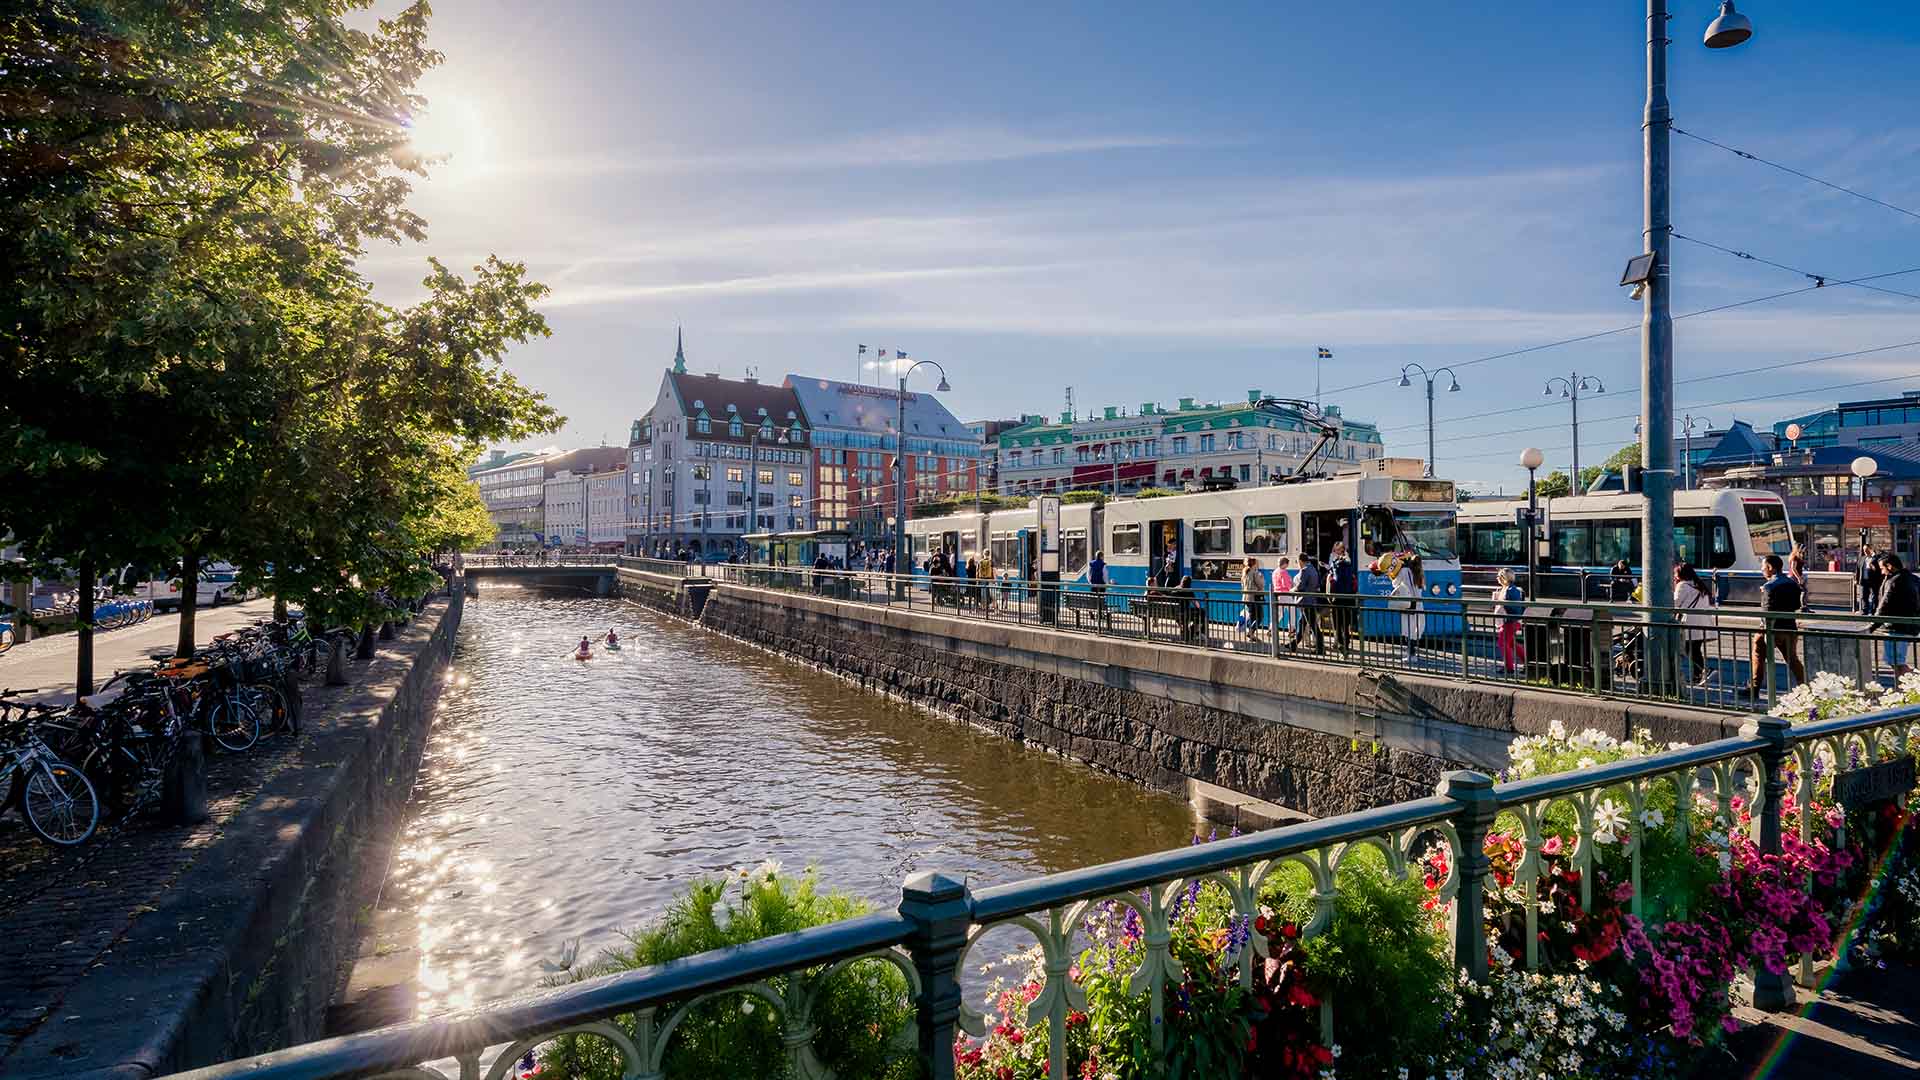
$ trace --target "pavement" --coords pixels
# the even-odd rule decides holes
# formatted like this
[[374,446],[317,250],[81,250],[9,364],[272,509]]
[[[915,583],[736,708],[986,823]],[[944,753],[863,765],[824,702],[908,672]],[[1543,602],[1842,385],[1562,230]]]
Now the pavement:
[[1742,1006],[1734,1014],[1747,1027],[1729,1040],[1737,1065],[1708,1071],[1711,1075],[1769,1080],[1815,1076],[1824,1080],[1875,1080],[1920,1077],[1920,971],[1892,963],[1886,968],[1850,969],[1838,975],[1816,997],[1808,990],[1797,991],[1803,1001],[1793,1013],[1765,1014]]
[[[0,689],[26,689],[20,699],[60,704],[71,703],[73,697],[78,635],[63,633],[18,645],[0,654]],[[149,653],[173,647],[177,641],[179,613],[157,615],[141,624],[95,633],[95,684],[103,683],[119,670],[149,668],[152,663]],[[273,601],[263,598],[232,605],[196,611],[196,638],[203,646],[218,634],[241,628],[272,615]]]

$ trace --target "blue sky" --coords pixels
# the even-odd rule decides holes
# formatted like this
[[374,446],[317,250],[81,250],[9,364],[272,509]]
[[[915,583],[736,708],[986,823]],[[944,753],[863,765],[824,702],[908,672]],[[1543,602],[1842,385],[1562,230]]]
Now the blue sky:
[[[414,198],[432,225],[427,244],[371,252],[365,266],[391,300],[409,299],[427,253],[466,266],[492,252],[526,261],[555,291],[547,310],[555,336],[515,350],[510,364],[571,418],[563,443],[618,442],[653,393],[682,323],[693,369],[853,377],[860,342],[942,361],[953,378],[949,405],[966,419],[1058,410],[1069,384],[1080,407],[1242,397],[1249,388],[1311,397],[1315,346],[1336,351],[1323,373],[1329,401],[1384,427],[1390,453],[1425,454],[1423,398],[1391,381],[1407,360],[1437,366],[1638,322],[1638,310],[1613,283],[1639,245],[1644,16],[1634,3],[1122,6],[546,3],[458,0],[435,11],[433,41],[449,58],[424,84],[435,105],[421,136],[454,155]],[[1716,3],[1674,0],[1672,90],[1677,126],[1920,211],[1920,10],[1909,4],[1753,0],[1756,37],[1740,49],[1712,53],[1698,44]],[[1727,372],[1920,339],[1920,300],[1835,287],[1678,323],[1676,412],[1763,423],[1835,401],[1920,388],[1920,346],[1734,378]],[[1920,267],[1920,222],[1682,138],[1674,139],[1674,224],[1683,234],[1838,278]],[[1593,462],[1630,439],[1637,406],[1638,335],[1634,332],[1459,369],[1462,392],[1439,399],[1440,474],[1512,489],[1518,450],[1531,442],[1565,465],[1566,405],[1541,395],[1545,377],[1575,370],[1601,377],[1610,392],[1583,403],[1582,458]],[[1676,313],[1797,288],[1796,274],[1677,243]],[[1920,273],[1879,283],[1920,294]]]

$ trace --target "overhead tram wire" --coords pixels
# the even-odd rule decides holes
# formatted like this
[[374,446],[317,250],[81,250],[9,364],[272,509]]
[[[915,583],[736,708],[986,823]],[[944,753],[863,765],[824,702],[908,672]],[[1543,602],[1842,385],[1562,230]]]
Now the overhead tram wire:
[[1675,239],[1682,240],[1748,261],[1756,262],[1803,276],[1813,280],[1817,289],[1830,285],[1846,285],[1920,301],[1920,294],[1905,292],[1865,283],[1865,279],[1845,280],[1831,280],[1832,276],[1813,272],[1686,235],[1670,229],[1668,234]]
[[[1684,404],[1686,409],[1704,409],[1745,404],[1774,399],[1920,379],[1920,369],[1888,377],[1790,390],[1738,398]],[[1538,430],[1566,427],[1562,423],[1505,431],[1480,433],[1440,440],[1441,443],[1496,438]],[[1595,418],[1586,423],[1601,423],[1640,419],[1636,412]],[[1495,453],[1472,455],[1450,455],[1450,460],[1476,460],[1507,455],[1511,451],[1501,451]]]
[[1804,172],[1794,168],[1724,144],[1697,134],[1683,130],[1670,124],[1668,128],[1671,132],[1720,149],[1742,158],[1762,164],[1910,217],[1920,221],[1920,213]]
[[[1674,321],[1678,321],[1786,298],[1837,285],[1855,285],[1865,282],[1919,273],[1920,266],[1906,269],[1841,280],[1825,280],[1815,284],[1709,307],[1672,316]],[[1640,322],[1623,326],[1454,363],[1453,367],[1469,366],[1583,342],[1639,329]],[[1325,392],[1327,396],[1397,382],[1398,374],[1366,382],[1330,389]]]

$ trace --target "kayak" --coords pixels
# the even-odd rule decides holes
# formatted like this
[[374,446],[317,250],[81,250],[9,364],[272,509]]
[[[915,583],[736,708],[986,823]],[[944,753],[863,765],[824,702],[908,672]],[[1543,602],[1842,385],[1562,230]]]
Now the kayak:
[[593,654],[590,652],[581,652],[577,651],[573,658],[579,661],[584,661],[593,659]]
[[621,649],[621,645],[616,642],[610,642],[605,644],[605,648],[610,651],[618,651]]

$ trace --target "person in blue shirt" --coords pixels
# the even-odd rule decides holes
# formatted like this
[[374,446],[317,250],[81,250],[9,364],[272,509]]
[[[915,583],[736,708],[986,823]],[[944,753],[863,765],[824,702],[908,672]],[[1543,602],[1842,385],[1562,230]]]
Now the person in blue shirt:
[[1088,582],[1091,594],[1097,599],[1101,623],[1104,629],[1110,632],[1112,628],[1112,615],[1106,599],[1108,580],[1108,572],[1103,550],[1095,550],[1088,566]]
[[1526,608],[1524,590],[1517,584],[1512,568],[1502,567],[1497,574],[1498,585],[1495,591],[1497,598],[1502,601],[1497,628],[1497,645],[1505,674],[1514,674],[1517,666],[1523,668],[1526,661],[1524,644],[1519,637]]
[[[1768,554],[1762,559],[1766,578],[1762,584],[1764,610],[1768,612],[1796,613],[1804,607],[1804,593],[1798,581],[1786,573],[1783,560],[1777,554]],[[1790,617],[1776,617],[1769,620],[1773,648],[1787,664],[1794,685],[1806,682],[1805,669],[1796,649],[1797,621]],[[1768,634],[1763,631],[1754,633],[1751,639],[1751,678],[1750,693],[1757,699],[1763,691],[1766,680],[1766,670],[1773,662],[1767,647]]]
[[1357,600],[1353,598],[1358,591],[1357,571],[1348,553],[1347,545],[1343,541],[1334,543],[1326,571],[1328,593],[1333,594],[1332,609],[1336,647],[1343,653],[1350,650],[1357,614]]

